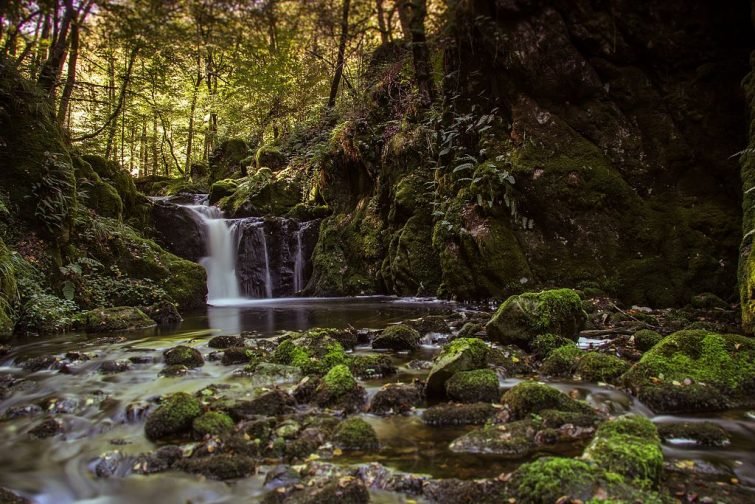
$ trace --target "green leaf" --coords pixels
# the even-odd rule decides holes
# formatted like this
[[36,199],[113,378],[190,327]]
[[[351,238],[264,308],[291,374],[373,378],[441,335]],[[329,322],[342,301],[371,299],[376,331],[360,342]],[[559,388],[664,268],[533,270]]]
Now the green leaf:
[[454,168],[453,173],[456,173],[460,171],[467,170],[474,168],[474,164],[472,163],[462,163]]
[[63,285],[62,291],[63,295],[66,300],[71,301],[74,299],[75,291],[75,287],[73,283],[69,281],[66,281]]

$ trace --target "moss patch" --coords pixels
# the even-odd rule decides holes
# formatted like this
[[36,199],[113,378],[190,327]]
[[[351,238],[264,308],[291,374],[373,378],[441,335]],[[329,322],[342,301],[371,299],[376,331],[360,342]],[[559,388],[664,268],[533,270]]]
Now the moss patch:
[[145,426],[145,433],[148,439],[155,441],[177,436],[188,432],[192,427],[193,420],[202,414],[202,407],[199,401],[191,395],[181,392],[168,396],[162,400],[160,407],[148,416]]
[[377,435],[373,427],[364,420],[360,418],[352,417],[340,423],[336,429],[333,436],[333,444],[339,448],[347,450],[372,451],[376,451],[379,445]]
[[494,402],[500,397],[498,377],[494,371],[489,369],[480,369],[469,371],[461,371],[454,374],[446,383],[446,390],[448,397],[453,400],[466,403],[485,402]]

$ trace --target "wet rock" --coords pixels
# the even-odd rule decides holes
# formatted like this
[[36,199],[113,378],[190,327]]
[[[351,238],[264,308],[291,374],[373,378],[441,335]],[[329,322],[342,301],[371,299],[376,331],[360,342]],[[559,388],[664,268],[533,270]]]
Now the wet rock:
[[0,487],[0,503],[7,504],[34,504],[31,500],[21,496],[6,488]]
[[579,361],[585,352],[579,349],[575,344],[571,344],[556,348],[549,353],[542,363],[540,370],[544,375],[556,377],[570,377],[576,372]]
[[652,384],[643,386],[638,395],[640,401],[657,413],[691,413],[707,411],[721,411],[729,408],[733,405],[715,388],[707,385],[694,383],[686,384],[682,382],[677,384],[669,383],[656,385]]
[[665,442],[670,444],[695,445],[710,447],[722,447],[730,444],[730,437],[724,429],[717,425],[711,422],[686,422],[682,423],[665,423],[657,426],[659,436]]
[[342,476],[337,478],[327,479],[323,478],[313,479],[297,485],[286,487],[280,487],[277,492],[273,492],[265,496],[264,504],[277,504],[281,503],[292,504],[323,504],[337,502],[341,504],[366,504],[370,502],[370,495],[364,483],[359,479],[352,476]]
[[202,414],[202,406],[198,400],[188,394],[179,392],[171,395],[163,399],[159,408],[149,415],[145,424],[145,433],[148,439],[155,441],[188,433],[192,427],[193,420]]
[[531,363],[531,357],[525,352],[518,347],[511,345],[499,347],[493,347],[489,348],[487,359],[488,364],[493,366],[506,377],[533,374],[533,369]]
[[370,403],[369,412],[375,414],[384,416],[391,415],[407,414],[422,402],[422,389],[416,384],[411,384],[391,383],[381,387],[373,397]]
[[534,451],[537,445],[534,441],[536,430],[529,421],[519,421],[503,424],[489,424],[480,429],[476,429],[454,440],[449,447],[453,452],[464,453],[494,454],[506,458],[522,458]]
[[411,369],[422,370],[431,370],[433,366],[433,361],[419,360],[415,359],[407,363],[406,366]]
[[336,429],[333,435],[333,444],[337,447],[344,450],[371,451],[376,451],[379,446],[377,435],[373,427],[363,419],[354,417],[342,421]]
[[57,356],[49,355],[43,355],[24,359],[22,361],[18,362],[23,369],[33,372],[49,369],[58,366],[60,360]]
[[249,401],[239,401],[229,408],[230,415],[237,420],[250,418],[258,415],[275,416],[291,413],[295,410],[295,400],[290,394],[278,388],[275,388]]
[[505,502],[502,497],[505,493],[505,483],[497,479],[477,480],[465,480],[450,478],[448,479],[435,479],[424,482],[422,489],[422,494],[427,501],[441,503],[445,502],[461,504],[476,504]]
[[214,436],[229,432],[234,429],[235,425],[231,417],[224,413],[215,411],[208,411],[193,420],[192,426],[194,431],[200,438],[209,435]]
[[445,387],[446,381],[459,371],[468,371],[486,367],[489,347],[481,340],[473,338],[457,338],[443,348],[442,352],[435,358],[432,370],[428,376],[425,391],[426,396],[430,398],[444,397],[446,392]]
[[223,353],[221,364],[228,366],[232,365],[249,364],[254,359],[259,359],[262,354],[258,351],[244,346],[228,347]]
[[593,410],[586,404],[575,400],[554,388],[544,384],[525,380],[503,394],[501,401],[508,421],[513,420],[526,419],[531,413],[538,413],[543,410],[550,409],[568,412],[591,414]]
[[448,397],[452,400],[465,403],[488,402],[493,402],[498,400],[500,396],[498,377],[494,371],[489,369],[480,369],[471,371],[461,371],[454,374],[445,384]]
[[133,471],[140,474],[152,474],[166,471],[172,469],[177,461],[183,459],[183,451],[179,446],[168,445],[159,448],[153,452],[140,455],[132,465]]
[[368,379],[386,377],[396,375],[397,369],[388,355],[355,355],[349,363],[349,368],[356,377]]
[[250,370],[251,365],[245,368],[245,372],[249,373],[254,377],[256,381],[267,384],[294,383],[302,379],[302,373],[301,369],[295,366],[290,366],[279,364],[262,362],[256,365]]
[[20,405],[12,406],[7,409],[4,414],[4,418],[9,419],[24,417],[31,417],[36,416],[42,414],[43,410],[40,406],[32,404],[27,405]]
[[375,349],[386,349],[396,351],[410,351],[418,349],[421,337],[419,332],[407,325],[401,324],[386,327],[373,341],[371,346]]
[[576,371],[584,381],[595,382],[604,382],[613,383],[629,369],[629,364],[625,361],[615,356],[597,352],[586,352],[579,360]]
[[[701,330],[690,331],[679,331],[664,338],[644,355],[622,378],[623,382],[640,396],[654,403],[653,410],[660,412],[678,411],[685,408],[685,403],[691,404],[697,402],[698,406],[708,408],[719,405],[726,400],[747,404],[752,402],[755,389],[755,339],[731,334],[722,334]],[[699,385],[693,388],[678,385],[690,383]],[[712,394],[702,387],[703,382],[712,389]],[[714,400],[716,390],[722,399]],[[663,386],[650,393],[648,389]],[[667,405],[664,396],[673,403]]]
[[179,460],[175,463],[174,467],[189,473],[200,474],[210,479],[223,480],[238,479],[248,476],[253,473],[255,466],[254,459],[243,455],[220,454],[211,456],[196,458],[187,458]]
[[134,403],[131,403],[127,405],[125,413],[127,422],[134,423],[143,421],[147,413],[150,409],[151,405],[146,402],[138,402]]
[[178,377],[185,376],[190,371],[189,368],[181,364],[176,365],[171,365],[166,367],[159,372],[159,376],[172,377]]
[[308,376],[305,377],[298,383],[293,392],[294,397],[299,404],[305,404],[313,401],[318,388],[321,382],[321,378]]
[[541,334],[535,337],[531,344],[531,349],[536,358],[543,359],[547,357],[553,350],[565,346],[573,346],[574,344],[573,340],[562,336],[549,333]]
[[583,458],[595,462],[604,470],[618,474],[640,486],[647,485],[653,488],[657,488],[660,480],[663,461],[663,455],[656,427],[647,418],[635,415],[626,415],[604,423],[598,429],[595,437],[583,454]]
[[339,329],[333,328],[315,328],[305,332],[306,337],[312,339],[312,338],[321,340],[328,338],[339,343],[344,349],[352,349],[358,344],[358,335],[356,330],[352,328]]
[[691,298],[690,303],[695,309],[708,310],[720,309],[727,310],[731,308],[728,303],[716,295],[708,292],[695,295]]
[[226,349],[234,347],[244,347],[244,339],[239,336],[222,335],[213,337],[209,340],[208,345],[210,348],[221,349]]
[[64,430],[64,425],[60,420],[53,418],[49,418],[34,426],[29,432],[30,435],[36,438],[41,439],[52,437],[63,432]]
[[138,308],[125,306],[127,307],[101,308],[91,310],[82,315],[86,331],[92,333],[101,332],[141,330],[153,328],[157,325],[154,321]]
[[283,487],[292,486],[298,484],[301,480],[301,475],[296,471],[287,465],[277,465],[268,471],[265,477],[264,485],[265,489],[271,491]]
[[121,373],[127,371],[131,369],[131,365],[129,361],[125,360],[108,360],[103,362],[100,366],[99,371],[104,374],[116,374]]
[[423,412],[422,417],[423,422],[429,425],[436,426],[463,425],[481,425],[494,416],[500,410],[488,403],[479,403],[475,404],[443,404],[434,406],[427,409]]
[[145,314],[155,322],[160,327],[172,327],[180,324],[183,320],[179,312],[177,307],[174,303],[167,301],[164,301],[142,308]]
[[446,320],[445,316],[441,315],[429,315],[419,319],[406,321],[405,324],[419,332],[422,336],[429,333],[435,333],[446,334],[452,332]]
[[127,460],[121,451],[116,450],[114,451],[106,452],[96,459],[91,465],[92,471],[96,477],[106,479],[115,476],[119,471]]
[[196,349],[183,345],[179,345],[164,352],[163,355],[166,364],[170,366],[183,365],[189,368],[194,368],[204,366],[204,360],[201,353]]
[[359,385],[349,370],[347,366],[341,364],[333,367],[323,378],[317,388],[314,399],[319,406],[324,408],[339,409],[348,412],[358,411],[366,403],[366,390],[360,385]]
[[490,338],[504,345],[515,344],[526,350],[531,349],[531,343],[538,334],[550,333],[576,341],[579,333],[586,321],[586,315],[582,307],[582,302],[579,296],[575,291],[568,289],[558,289],[536,293],[532,292],[510,297],[501,305],[486,326],[486,331]]
[[158,200],[152,203],[151,221],[155,228],[157,241],[169,251],[185,259],[196,262],[207,254],[204,245],[205,241],[203,235],[202,226],[191,210],[167,201]]

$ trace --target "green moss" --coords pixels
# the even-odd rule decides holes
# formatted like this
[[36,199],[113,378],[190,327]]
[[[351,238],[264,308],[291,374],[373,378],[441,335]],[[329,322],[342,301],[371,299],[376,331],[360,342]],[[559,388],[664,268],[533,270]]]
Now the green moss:
[[323,378],[323,384],[331,394],[338,396],[344,395],[350,392],[358,386],[357,382],[346,365],[342,364],[332,367]]
[[429,425],[436,426],[471,425],[483,425],[499,411],[496,407],[489,403],[475,403],[473,404],[440,404],[429,408],[424,411],[422,415],[423,422]]
[[209,202],[212,206],[222,199],[232,195],[238,187],[238,181],[235,179],[223,179],[212,184],[209,195]]
[[206,412],[193,420],[192,425],[194,432],[201,437],[208,435],[213,436],[219,435],[233,430],[235,424],[229,415],[221,412],[211,411],[210,412]]
[[419,346],[419,342],[421,338],[419,332],[407,325],[402,324],[398,324],[387,327],[372,341],[372,347],[376,349],[389,349],[397,351],[408,350],[416,350]]
[[295,219],[301,221],[308,221],[326,218],[332,213],[331,208],[326,205],[316,205],[305,203],[297,203],[286,213],[285,217]]
[[397,369],[388,355],[356,355],[350,360],[349,367],[353,374],[359,377],[368,378],[386,377],[397,373]]
[[200,352],[197,350],[188,346],[180,345],[164,352],[164,357],[166,365],[184,365],[191,368],[203,366],[204,360]]
[[597,352],[586,352],[579,360],[576,370],[583,380],[593,382],[612,382],[618,378],[628,370],[629,364],[625,361],[615,356]]
[[584,413],[592,413],[591,408],[584,403],[575,400],[556,389],[543,384],[531,381],[523,381],[503,394],[501,401],[508,411],[510,420],[524,419],[532,413],[537,413],[543,410],[552,409],[569,412]]
[[145,433],[148,439],[155,441],[184,434],[192,428],[193,421],[202,414],[202,407],[199,401],[191,395],[180,392],[171,395],[163,399],[159,408],[149,415],[145,424]]
[[255,163],[257,168],[267,167],[273,170],[276,170],[285,167],[287,163],[287,159],[278,146],[264,145],[257,150],[255,156]]
[[104,182],[94,182],[86,191],[86,205],[96,211],[98,215],[119,219],[123,216],[123,203],[118,193],[114,187],[108,183]]
[[425,393],[430,397],[443,397],[446,393],[445,384],[456,372],[478,369],[486,367],[489,353],[489,346],[484,342],[476,338],[456,338],[443,348],[440,354],[435,358],[434,363],[426,382]]
[[433,248],[428,246],[431,239],[432,219],[429,211],[424,211],[410,217],[401,229],[395,232],[389,243],[388,254],[381,269],[381,275],[391,292],[401,295],[435,295],[441,283],[441,272],[439,259]]
[[638,331],[633,335],[634,339],[634,343],[636,348],[644,352],[649,350],[664,338],[660,333],[652,330],[644,329]]
[[500,397],[498,377],[494,371],[489,369],[479,369],[471,371],[463,371],[455,373],[445,384],[448,397],[453,400],[467,403],[484,402],[494,402]]
[[572,343],[571,344],[556,348],[549,353],[547,358],[543,362],[540,370],[544,375],[563,377],[571,376],[576,371],[579,361],[585,353]]
[[583,458],[593,461],[606,470],[619,474],[641,486],[657,487],[660,480],[663,461],[663,455],[657,430],[650,420],[644,417],[627,415],[605,423],[598,428],[594,439],[586,449]]
[[533,341],[531,345],[531,348],[533,352],[537,357],[544,358],[548,356],[552,351],[558,348],[566,346],[575,346],[572,340],[556,335],[550,333],[546,333],[537,336]]
[[373,451],[377,450],[379,445],[377,435],[373,427],[363,419],[354,417],[342,421],[335,430],[333,437],[333,442],[336,447],[346,450]]
[[115,307],[111,308],[102,308],[91,310],[81,315],[81,318],[84,322],[84,326],[87,332],[106,332],[150,329],[155,327],[156,323],[139,309],[134,307]]
[[526,349],[530,347],[532,340],[538,335],[546,332],[554,334],[570,339],[575,340],[579,331],[584,325],[586,318],[579,295],[571,289],[557,289],[536,293],[532,292],[510,297],[498,309],[486,327],[488,335],[503,344],[516,344]]
[[627,372],[623,379],[636,390],[649,383],[652,377],[667,382],[681,382],[688,379],[709,384],[719,389],[725,394],[735,396],[745,396],[752,390],[755,373],[755,342],[748,338],[736,335],[719,334],[701,330],[697,331],[680,331],[668,336],[643,355],[642,359]]

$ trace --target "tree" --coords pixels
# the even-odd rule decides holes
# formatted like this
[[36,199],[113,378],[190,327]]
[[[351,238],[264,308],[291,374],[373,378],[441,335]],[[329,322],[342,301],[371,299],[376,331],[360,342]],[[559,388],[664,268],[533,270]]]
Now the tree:
[[334,74],[331,84],[329,97],[327,105],[327,109],[332,109],[335,105],[337,95],[344,69],[344,61],[349,32],[349,20],[350,0],[343,0],[341,22],[341,27],[339,43],[337,57]]
[[427,5],[426,0],[398,0],[398,10],[405,39],[409,41],[412,52],[415,80],[419,91],[421,103],[426,106],[434,102],[436,95],[434,83],[432,77],[432,69],[425,31],[425,19],[427,12]]

